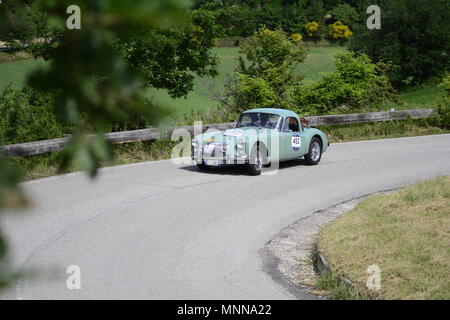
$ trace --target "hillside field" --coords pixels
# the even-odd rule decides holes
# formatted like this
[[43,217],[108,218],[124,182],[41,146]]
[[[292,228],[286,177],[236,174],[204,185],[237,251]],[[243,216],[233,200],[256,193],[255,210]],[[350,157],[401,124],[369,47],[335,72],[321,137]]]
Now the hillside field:
[[[148,89],[148,96],[156,103],[167,108],[176,117],[192,111],[204,111],[211,110],[219,106],[218,102],[213,100],[211,93],[213,91],[219,92],[223,90],[226,79],[231,76],[236,66],[236,61],[239,55],[239,48],[235,47],[223,47],[214,49],[220,61],[218,68],[219,75],[216,77],[195,78],[195,89],[184,98],[174,99],[164,90]],[[305,84],[309,84],[320,79],[323,73],[331,72],[335,71],[334,58],[338,53],[346,50],[346,47],[336,46],[324,46],[322,47],[312,47],[305,62],[297,67],[297,73],[305,75]],[[21,58],[16,61],[8,57],[3,52],[0,61],[0,88],[10,84],[15,87],[18,88],[26,83],[26,74],[33,69],[41,67],[46,67],[49,63],[42,60],[26,59]],[[430,105],[443,95],[443,89],[434,84],[430,84],[419,88],[414,88],[404,92],[400,93],[400,105],[389,102],[383,103],[378,106],[379,110],[424,108]]]

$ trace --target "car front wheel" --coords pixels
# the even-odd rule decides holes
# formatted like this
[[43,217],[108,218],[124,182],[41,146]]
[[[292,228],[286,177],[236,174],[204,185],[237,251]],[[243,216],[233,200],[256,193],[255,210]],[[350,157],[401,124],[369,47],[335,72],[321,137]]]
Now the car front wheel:
[[247,170],[250,175],[256,176],[261,174],[262,169],[264,162],[263,150],[264,148],[257,146],[255,146],[252,150],[252,151],[250,155],[249,163],[245,166],[247,166]]
[[320,162],[322,154],[322,143],[320,139],[316,137],[313,137],[310,144],[308,153],[304,156],[307,165],[316,165]]

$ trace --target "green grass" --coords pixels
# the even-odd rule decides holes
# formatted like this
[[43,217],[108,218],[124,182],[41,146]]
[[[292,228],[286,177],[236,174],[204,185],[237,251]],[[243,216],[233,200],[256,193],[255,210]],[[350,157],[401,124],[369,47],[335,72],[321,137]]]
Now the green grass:
[[323,294],[334,300],[368,300],[372,298],[368,293],[363,290],[353,287],[346,283],[338,276],[330,272],[323,272],[318,278],[315,286],[316,292]]
[[0,50],[0,64],[7,63],[15,62],[23,60],[27,60],[31,59],[31,56],[25,52],[24,51],[20,51],[12,53],[2,52]]
[[379,108],[382,110],[389,110],[393,108],[397,110],[419,109],[424,108],[431,108],[444,96],[445,92],[444,88],[438,85],[438,83],[431,83],[417,87],[409,89],[405,91],[399,93],[399,97],[400,105],[393,102],[384,102],[380,103]]
[[48,63],[40,59],[36,60],[32,59],[26,59],[26,60],[10,62],[0,64],[0,89],[9,84],[16,88],[21,88],[25,83],[27,74],[31,71],[42,66],[46,66]]
[[381,289],[375,293],[382,299],[450,299],[450,177],[442,177],[437,179],[420,183],[390,194],[375,195],[360,203],[355,209],[339,218],[322,230],[318,241],[321,253],[325,256],[335,275],[342,275],[360,287],[364,288],[368,277],[367,268],[371,265],[377,265],[381,271]]
[[338,46],[327,46],[325,47],[311,47],[307,57],[304,63],[299,65],[295,71],[299,74],[304,74],[306,78],[305,79],[305,84],[309,84],[317,81],[321,79],[323,73],[327,73],[332,72],[336,70],[334,58],[338,53],[348,50],[344,47]]

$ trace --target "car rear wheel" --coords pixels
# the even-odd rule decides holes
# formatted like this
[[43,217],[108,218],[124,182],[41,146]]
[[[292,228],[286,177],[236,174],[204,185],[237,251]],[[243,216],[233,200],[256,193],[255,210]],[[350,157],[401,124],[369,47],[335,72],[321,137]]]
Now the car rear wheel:
[[307,165],[316,165],[320,162],[322,154],[322,142],[319,138],[315,137],[313,137],[310,144],[308,153],[304,156]]

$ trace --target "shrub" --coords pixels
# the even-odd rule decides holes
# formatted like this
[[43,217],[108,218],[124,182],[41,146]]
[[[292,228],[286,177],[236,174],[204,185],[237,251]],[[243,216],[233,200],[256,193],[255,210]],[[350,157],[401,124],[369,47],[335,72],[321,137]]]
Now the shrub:
[[329,28],[328,36],[333,40],[349,40],[349,39],[353,34],[353,33],[348,26],[339,21],[336,21],[336,22],[330,25]]
[[249,75],[238,73],[238,82],[236,99],[238,103],[236,104],[240,106],[238,111],[243,111],[249,108],[271,108],[277,106],[277,97],[275,91],[271,87],[268,81],[263,78],[259,77],[253,77]]
[[341,21],[343,24],[347,25],[351,28],[353,28],[358,20],[358,11],[354,8],[351,6],[347,4],[340,4],[330,11],[331,16],[332,15],[333,19],[337,21]]
[[[34,39],[42,37],[46,30],[45,23],[43,22],[45,19],[45,14],[36,9],[36,7],[28,4],[24,5],[18,1],[8,1],[2,4],[0,0],[0,5],[7,8],[3,8],[9,13],[5,17],[5,19],[0,19],[0,41],[4,41],[9,49],[14,49],[29,45]],[[29,3],[31,1],[25,1]]]
[[305,29],[306,35],[310,38],[315,38],[319,37],[319,23],[312,21],[313,22],[309,22],[305,25]]
[[308,86],[298,86],[294,92],[294,101],[296,105],[296,111],[302,114],[318,114],[337,113],[358,112],[368,108],[371,105],[384,99],[389,100],[395,98],[395,92],[390,83],[386,75],[387,65],[382,63],[374,64],[367,55],[355,55],[351,53],[342,53],[336,56],[336,66],[337,70],[333,73],[325,74],[319,82]]
[[437,118],[438,124],[441,127],[446,129],[450,129],[450,75],[449,75],[444,78],[444,79],[441,85],[442,86],[443,86],[446,91],[445,95],[438,103],[436,107],[437,112],[438,114]]
[[42,140],[62,137],[65,132],[65,128],[58,121],[53,109],[54,103],[54,99],[51,94],[47,94],[26,88],[20,90],[14,89],[8,86],[0,94],[0,140],[5,144],[11,144]]
[[295,42],[298,42],[302,40],[303,38],[303,36],[299,33],[295,33],[293,34],[292,34],[290,38]]
[[290,37],[281,30],[275,30],[264,29],[244,41],[241,45],[241,52],[245,57],[239,57],[239,63],[235,73],[235,77],[226,84],[225,97],[219,99],[223,107],[233,113],[256,107],[267,107],[286,108],[291,105],[290,94],[294,86],[299,85],[303,78],[294,73],[296,66],[306,58],[307,51],[299,37],[294,35]]

